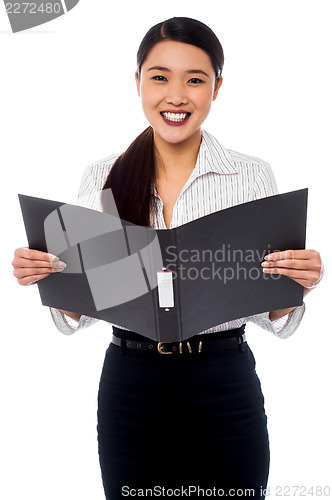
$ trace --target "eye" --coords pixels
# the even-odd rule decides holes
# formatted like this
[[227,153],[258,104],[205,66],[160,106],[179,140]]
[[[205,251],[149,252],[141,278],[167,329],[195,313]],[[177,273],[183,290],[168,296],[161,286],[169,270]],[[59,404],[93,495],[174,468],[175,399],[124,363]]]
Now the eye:
[[195,84],[202,83],[203,83],[203,80],[197,78],[193,78],[188,81]]
[[157,81],[166,81],[166,78],[164,76],[160,75],[157,75],[151,78],[154,79]]

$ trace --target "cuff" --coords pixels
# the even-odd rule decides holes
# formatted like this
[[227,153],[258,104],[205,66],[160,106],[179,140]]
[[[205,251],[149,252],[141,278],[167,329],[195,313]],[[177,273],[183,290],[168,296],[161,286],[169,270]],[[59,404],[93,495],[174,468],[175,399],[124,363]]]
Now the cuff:
[[264,329],[271,332],[278,337],[282,339],[286,339],[294,333],[298,327],[301,321],[305,311],[305,303],[303,302],[301,306],[298,306],[292,311],[288,314],[277,320],[273,321],[269,320],[269,312],[265,312],[251,317],[250,320],[260,326]]
[[90,326],[98,321],[98,319],[87,316],[81,315],[80,319],[78,322],[66,315],[58,309],[52,308],[50,307],[51,316],[56,327],[60,332],[66,335],[70,335],[81,329],[86,328]]

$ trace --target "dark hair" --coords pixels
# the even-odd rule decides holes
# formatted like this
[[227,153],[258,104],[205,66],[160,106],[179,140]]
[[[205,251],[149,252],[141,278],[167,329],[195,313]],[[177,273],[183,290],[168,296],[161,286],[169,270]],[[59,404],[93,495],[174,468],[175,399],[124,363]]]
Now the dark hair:
[[[124,153],[114,162],[104,185],[103,189],[111,188],[120,218],[138,225],[150,227],[150,212],[156,210],[156,205],[152,190],[152,187],[156,180],[154,137],[153,129],[150,125],[135,139]],[[154,26],[148,31],[141,42],[137,54],[137,68],[139,77],[142,65],[153,47],[158,43],[166,39],[185,43],[199,47],[209,55],[215,72],[217,86],[224,64],[224,56],[222,47],[217,37],[211,29],[200,21],[186,17],[173,17]],[[102,205],[105,212],[111,212],[110,197],[104,196],[102,192]]]

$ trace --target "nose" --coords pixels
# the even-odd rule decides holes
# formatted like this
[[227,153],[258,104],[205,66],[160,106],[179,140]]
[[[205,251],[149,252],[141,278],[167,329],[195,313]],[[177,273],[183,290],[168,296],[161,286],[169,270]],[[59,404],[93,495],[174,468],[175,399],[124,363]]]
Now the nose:
[[167,91],[166,101],[168,104],[172,104],[176,106],[183,104],[188,104],[188,99],[186,96],[185,89],[183,85],[181,83],[173,82],[168,86]]

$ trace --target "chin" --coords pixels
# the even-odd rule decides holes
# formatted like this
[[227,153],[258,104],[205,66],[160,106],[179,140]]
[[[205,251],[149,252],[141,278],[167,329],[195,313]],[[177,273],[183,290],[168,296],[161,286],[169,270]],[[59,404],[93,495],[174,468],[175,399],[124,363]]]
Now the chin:
[[171,144],[177,144],[189,139],[197,130],[197,128],[193,130],[188,131],[181,130],[167,131],[167,132],[159,130],[156,128],[154,128],[155,134],[156,134],[164,141]]

